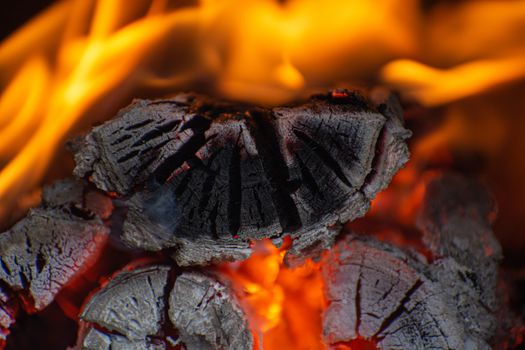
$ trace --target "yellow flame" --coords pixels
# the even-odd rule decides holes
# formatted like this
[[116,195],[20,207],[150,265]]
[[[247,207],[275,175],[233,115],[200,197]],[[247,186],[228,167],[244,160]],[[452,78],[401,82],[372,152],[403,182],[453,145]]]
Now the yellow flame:
[[382,71],[383,79],[409,96],[428,106],[439,105],[486,91],[495,86],[525,77],[525,53],[513,57],[490,60],[479,60],[459,65],[449,69],[436,69],[411,60],[397,60],[386,65]]
[[258,342],[266,349],[324,349],[320,336],[321,330],[321,312],[324,301],[322,293],[322,282],[318,264],[309,261],[303,266],[293,269],[284,266],[283,259],[287,249],[283,247],[278,249],[273,246],[269,240],[257,242],[254,247],[254,254],[244,262],[226,263],[221,266],[221,272],[231,283],[248,318],[250,326],[255,333]]
[[525,36],[521,35],[525,20],[525,4],[521,1],[479,1],[447,2],[426,10],[422,0],[282,0],[203,0],[190,5],[168,0],[65,0],[56,3],[0,45],[0,207],[5,207],[20,194],[37,186],[56,152],[68,136],[93,122],[104,120],[136,96],[162,96],[184,89],[201,89],[223,97],[268,104],[288,102],[312,90],[346,84],[384,83],[426,105],[439,105],[474,95],[525,76]]

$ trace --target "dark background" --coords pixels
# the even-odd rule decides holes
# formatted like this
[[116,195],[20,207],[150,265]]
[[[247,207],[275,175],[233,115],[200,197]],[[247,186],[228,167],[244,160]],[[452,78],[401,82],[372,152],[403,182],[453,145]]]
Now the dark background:
[[55,2],[54,0],[14,0],[10,1],[2,1],[0,8],[0,40],[3,40],[26,22],[46,8],[51,4]]

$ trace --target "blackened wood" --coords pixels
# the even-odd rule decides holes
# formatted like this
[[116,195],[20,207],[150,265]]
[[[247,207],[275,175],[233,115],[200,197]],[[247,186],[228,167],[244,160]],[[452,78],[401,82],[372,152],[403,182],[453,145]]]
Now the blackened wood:
[[232,292],[224,285],[215,279],[200,273],[192,273],[185,273],[178,277],[169,298],[169,316],[171,321],[177,328],[182,342],[188,350],[217,350],[221,349],[242,350],[253,350],[253,340],[244,313],[238,305]]
[[498,321],[502,321],[496,296],[498,262],[501,257],[501,249],[495,238],[490,225],[493,218],[494,202],[484,187],[476,183],[454,175],[445,175],[435,179],[428,184],[418,220],[424,239],[432,256],[430,261],[425,257],[410,251],[403,251],[391,245],[364,238],[348,237],[337,245],[328,255],[324,268],[328,306],[325,312],[324,323],[325,340],[332,345],[361,337],[376,341],[379,349],[491,349],[490,343],[497,331]]
[[501,247],[493,233],[491,225],[496,216],[496,206],[494,200],[485,187],[475,181],[468,180],[459,175],[447,174],[439,177],[428,184],[425,191],[425,195],[418,218],[418,226],[423,233],[423,239],[436,257],[451,257],[465,268],[464,276],[482,295],[484,303],[492,309],[497,305],[494,291],[497,281],[498,264],[502,257]]
[[109,331],[123,336],[132,342],[138,341],[143,342],[147,341],[147,337],[157,335],[161,331],[166,298],[165,291],[170,268],[163,266],[153,266],[119,274],[97,293],[91,297],[83,309],[80,318],[84,321],[99,325]]
[[[488,342],[492,334],[493,327],[486,327],[485,323],[494,324],[494,317],[486,310],[477,309],[478,313],[464,313],[458,310],[458,300],[451,297],[467,290],[460,304],[465,300],[477,302],[478,295],[472,299],[472,291],[458,275],[455,267],[447,269],[427,264],[422,257],[418,257],[389,245],[372,240],[348,238],[336,245],[329,254],[323,268],[328,306],[325,311],[323,320],[324,338],[329,346],[336,348],[337,343],[348,342],[354,339],[362,338],[374,341],[380,350],[393,349],[490,349]],[[483,329],[485,333],[472,332],[473,328]]]
[[5,344],[5,342],[9,333],[8,329],[14,324],[15,320],[16,311],[10,301],[7,293],[2,290],[0,285],[0,350]]
[[309,254],[313,248],[330,246],[337,231],[329,228],[362,215],[368,210],[370,199],[389,182],[392,176],[409,158],[404,140],[411,134],[402,127],[400,109],[380,107],[395,104],[395,99],[386,100],[375,106],[354,92],[340,91],[336,93],[316,97],[301,105],[269,109],[218,102],[192,94],[180,94],[169,100],[137,101],[119,113],[118,117],[92,130],[77,148],[75,174],[81,177],[89,176],[99,189],[117,193],[127,200],[128,213],[124,228],[123,238],[130,246],[153,250],[174,247],[177,263],[184,265],[220,260],[235,260],[249,256],[249,240],[271,237],[276,239],[289,234],[295,240],[290,254]]
[[117,334],[106,333],[93,327],[90,327],[84,324],[80,335],[81,343],[70,350],[164,350],[167,348],[165,343],[161,342],[155,344],[154,342],[146,340],[130,340],[124,336]]
[[[68,179],[43,188],[42,206],[30,210],[28,215],[6,232],[0,233],[0,345],[7,336],[9,327],[14,324],[19,306],[23,307],[26,312],[30,313],[42,310],[52,302],[59,291],[90,267],[98,257],[108,237],[109,231],[94,211],[86,207],[84,198],[86,182],[74,179]],[[92,207],[103,207],[102,203],[108,204],[108,199],[101,195],[105,199],[99,198],[89,201]]]
[[99,291],[92,296],[86,304],[80,316],[81,322],[78,344],[75,348],[79,350],[147,349],[164,349],[169,346],[182,345],[188,350],[216,349],[252,349],[253,345],[252,337],[247,327],[247,322],[233,295],[228,288],[215,279],[198,272],[186,272],[174,277],[167,266],[150,266],[131,271],[121,272]]
[[89,266],[98,255],[107,238],[108,230],[97,217],[74,206],[64,206],[54,207],[42,207],[30,210],[28,216],[19,222],[9,230],[0,235],[0,282],[14,292],[24,296],[24,301],[27,311],[40,310],[53,301],[54,297],[64,285]]

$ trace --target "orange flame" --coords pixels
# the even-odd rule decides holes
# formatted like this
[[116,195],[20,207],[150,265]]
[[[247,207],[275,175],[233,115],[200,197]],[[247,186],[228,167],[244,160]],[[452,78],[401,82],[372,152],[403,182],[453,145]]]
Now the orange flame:
[[[395,178],[391,192],[382,195],[374,202],[370,215],[390,213],[403,224],[410,225],[423,192],[419,180],[424,163],[438,153],[450,156],[447,148],[468,149],[492,158],[489,175],[498,180],[503,189],[509,188],[509,209],[502,200],[501,212],[509,217],[507,226],[516,232],[516,222],[523,222],[521,210],[525,204],[525,167],[521,161],[524,144],[525,121],[517,121],[525,112],[519,92],[505,96],[491,94],[525,79],[525,2],[518,0],[497,1],[353,0],[197,0],[191,3],[165,0],[64,0],[57,3],[0,44],[0,223],[11,210],[14,201],[34,203],[34,194],[56,153],[67,138],[111,116],[134,97],[159,97],[182,90],[195,89],[223,97],[265,104],[285,103],[315,90],[342,85],[384,84],[399,91],[403,96],[440,112],[445,118],[435,131],[424,136],[412,147],[414,161]],[[322,285],[317,265],[312,263],[294,270],[283,267],[284,248],[276,249],[268,241],[256,245],[254,256],[247,261],[223,266],[221,271],[231,280],[247,311],[260,345],[267,349],[324,349],[321,338]],[[349,344],[339,344],[340,348],[367,349],[373,346],[363,340]],[[524,240],[518,245],[508,244],[525,249]],[[499,171],[512,166],[512,171]],[[511,234],[509,241],[520,235]]]
[[274,349],[312,349],[326,349],[321,340],[321,315],[324,303],[323,292],[323,285],[318,264],[309,261],[303,266],[292,269],[283,266],[283,258],[286,251],[286,244],[279,249],[275,248],[270,241],[256,242],[253,255],[245,262],[230,263],[222,265],[221,270],[231,283],[239,298],[242,306],[247,315],[257,343],[255,348]]
[[[166,0],[140,0],[129,2],[118,0],[70,0],[60,2],[29,23],[0,45],[0,160],[0,206],[5,207],[10,201],[38,184],[62,142],[75,131],[96,120],[104,120],[135,95],[159,96],[181,89],[198,88],[231,98],[266,103],[283,103],[316,88],[344,83],[365,83],[371,80],[382,81],[428,105],[442,104],[481,92],[493,87],[525,76],[524,36],[514,31],[525,23],[525,5],[519,1],[483,1],[446,4],[425,11],[422,1],[413,0],[337,0],[241,1],[237,0],[201,1],[193,5],[182,6]],[[90,120],[81,122],[89,111]],[[498,49],[490,51],[485,42]],[[447,20],[454,24],[454,31],[447,24]]]

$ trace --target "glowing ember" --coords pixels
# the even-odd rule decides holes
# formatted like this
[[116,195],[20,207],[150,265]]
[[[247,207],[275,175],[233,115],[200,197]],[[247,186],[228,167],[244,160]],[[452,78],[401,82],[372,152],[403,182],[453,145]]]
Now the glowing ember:
[[342,343],[336,344],[334,350],[376,350],[378,349],[374,342],[372,341],[367,340],[363,339],[357,339],[346,343]]
[[[271,105],[289,102],[321,88],[355,85],[383,84],[400,92],[405,100],[427,107],[430,114],[407,120],[432,119],[431,132],[417,132],[411,164],[397,175],[391,187],[374,201],[365,225],[376,219],[389,228],[375,231],[377,237],[400,246],[413,245],[409,238],[395,232],[413,228],[415,215],[423,197],[425,180],[420,177],[436,162],[451,167],[456,156],[477,154],[486,165],[483,173],[499,199],[501,215],[496,230],[508,256],[522,259],[525,240],[516,233],[525,230],[522,209],[525,204],[525,169],[522,151],[525,147],[525,106],[520,99],[525,91],[522,85],[525,75],[525,2],[516,0],[499,1],[351,0],[197,0],[186,5],[167,0],[64,0],[55,4],[0,45],[0,223],[6,222],[16,206],[26,208],[37,203],[44,176],[66,140],[95,123],[105,120],[135,97],[160,97],[184,90],[198,90],[220,97]],[[323,288],[318,264],[311,262],[300,268],[290,269],[282,264],[287,244],[277,250],[269,241],[256,243],[255,254],[247,261],[221,265],[220,271],[232,284],[246,311],[259,349],[323,349],[321,319],[324,307]],[[376,344],[365,338],[337,344],[335,349],[376,350]],[[64,296],[57,301],[70,317],[76,318],[79,306]],[[334,97],[345,98],[336,91]],[[70,295],[79,293],[72,287]]]
[[324,303],[322,282],[318,264],[311,261],[298,268],[292,269],[283,266],[283,259],[287,244],[279,249],[275,248],[270,241],[261,241],[256,244],[254,253],[247,261],[223,264],[220,270],[231,282],[247,315],[255,337],[260,348],[269,349],[325,349],[321,339],[321,317]]

